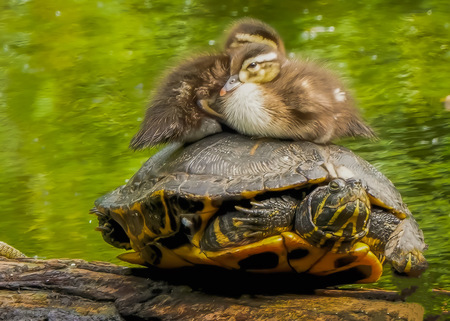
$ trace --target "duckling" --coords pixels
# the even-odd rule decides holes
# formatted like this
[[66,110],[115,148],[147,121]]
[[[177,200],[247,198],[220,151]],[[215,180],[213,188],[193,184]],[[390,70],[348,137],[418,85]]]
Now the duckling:
[[150,103],[140,129],[130,142],[131,149],[140,149],[157,144],[171,142],[192,142],[222,130],[220,123],[222,116],[210,107],[215,101],[229,76],[230,53],[243,44],[254,42],[263,43],[284,52],[284,44],[274,29],[258,20],[252,19],[242,19],[233,25],[228,34],[225,44],[225,53],[213,54],[201,56],[189,60],[172,70],[157,89],[154,97]]
[[230,54],[234,50],[245,44],[254,43],[266,44],[278,50],[281,54],[285,55],[285,48],[282,40],[277,31],[267,24],[259,20],[251,18],[244,18],[235,22],[227,33],[227,38],[224,46],[227,53]]
[[[235,50],[246,44],[252,43],[256,43],[268,45],[277,50],[284,56],[285,54],[285,49],[283,41],[275,29],[269,25],[259,20],[252,18],[242,18],[233,24],[227,33],[227,37],[224,45],[224,49],[227,54],[231,56]],[[202,94],[202,98],[197,99],[197,105],[207,114],[224,123],[222,114],[218,113],[209,106],[213,105],[216,102],[218,94],[217,88],[209,88],[203,87]]]
[[336,76],[328,70],[310,61],[299,61],[287,59],[284,54],[271,46],[259,43],[250,43],[237,48],[231,57],[230,76],[220,93],[220,97],[212,109],[222,115],[222,121],[232,128],[241,133],[253,136],[300,140],[306,140],[318,143],[324,144],[341,137],[352,136],[374,137],[374,133],[370,127],[364,123],[360,117],[350,94]]
[[[218,92],[228,78],[229,68],[229,57],[224,54],[202,56],[188,60],[173,70],[161,83],[149,105],[139,131],[131,140],[130,145],[131,149],[141,149],[158,144],[172,142],[192,142],[220,131],[222,126],[214,118],[215,111],[206,106],[206,101],[210,99],[212,92]],[[201,109],[196,105],[197,101],[205,105]],[[208,110],[207,114],[204,110]]]

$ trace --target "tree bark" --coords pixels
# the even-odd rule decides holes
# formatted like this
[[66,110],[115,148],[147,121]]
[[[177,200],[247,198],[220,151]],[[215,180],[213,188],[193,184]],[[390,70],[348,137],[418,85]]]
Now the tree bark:
[[207,268],[185,269],[164,271],[148,268],[133,268],[123,267],[103,262],[88,262],[81,260],[66,260],[62,259],[40,260],[26,258],[8,259],[0,257],[0,320],[185,320],[367,320],[423,320],[424,308],[416,303],[401,302],[404,298],[398,292],[377,290],[340,290],[334,289],[314,290],[295,281],[298,277],[292,274],[276,275],[248,274]]

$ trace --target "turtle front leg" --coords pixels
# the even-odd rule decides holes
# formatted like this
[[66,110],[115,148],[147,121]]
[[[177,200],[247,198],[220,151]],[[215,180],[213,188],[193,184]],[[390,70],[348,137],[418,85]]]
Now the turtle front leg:
[[394,268],[396,272],[410,276],[417,277],[427,269],[428,264],[423,254],[427,247],[424,241],[423,233],[415,220],[412,216],[401,220],[392,213],[380,208],[376,207],[372,209],[368,234],[360,240],[369,246],[371,251],[379,257],[380,261],[386,260]]
[[244,236],[248,238],[254,238],[258,240],[274,235],[281,234],[282,232],[292,230],[293,224],[293,219],[299,202],[290,196],[283,196],[278,198],[270,198],[260,202],[251,202],[252,208],[249,209],[237,206],[236,209],[247,215],[233,218],[234,225],[244,230]]
[[213,219],[208,226],[200,242],[200,246],[203,250],[216,251],[231,247],[235,247],[259,241],[273,235],[278,235],[285,231],[292,231],[294,216],[299,202],[295,198],[288,196],[283,196],[266,199],[260,202],[251,202],[252,208],[247,208],[236,206],[236,211],[228,212]]

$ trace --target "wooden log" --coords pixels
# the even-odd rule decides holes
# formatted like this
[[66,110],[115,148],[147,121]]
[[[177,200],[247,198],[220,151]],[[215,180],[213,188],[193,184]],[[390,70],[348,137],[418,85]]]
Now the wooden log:
[[[423,320],[424,309],[420,304],[399,302],[403,297],[394,291],[368,290],[317,290],[315,295],[314,290],[298,287],[298,283],[291,281],[297,277],[291,274],[280,276],[245,274],[206,268],[162,271],[153,269],[123,267],[103,262],[88,262],[81,260],[65,260],[61,259],[39,260],[28,258],[9,259],[0,257],[0,320],[237,320],[413,320]],[[292,282],[297,288],[289,287]]]

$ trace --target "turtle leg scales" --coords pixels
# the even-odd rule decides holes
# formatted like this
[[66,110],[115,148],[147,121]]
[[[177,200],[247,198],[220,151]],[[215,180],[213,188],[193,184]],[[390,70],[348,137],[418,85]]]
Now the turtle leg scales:
[[6,243],[0,241],[0,256],[1,256],[12,259],[19,258],[23,258],[27,256],[23,254],[23,253]]
[[233,218],[233,224],[245,232],[242,234],[246,237],[261,239],[287,231],[292,230],[293,220],[298,203],[294,198],[287,196],[283,196],[266,199],[260,202],[251,202],[252,208],[246,208],[238,206],[234,208],[246,216],[239,215]]
[[251,202],[252,208],[247,208],[236,206],[236,211],[229,212],[223,215],[218,216],[210,222],[200,242],[200,246],[203,250],[216,251],[227,248],[253,243],[271,236],[280,234],[283,232],[292,230],[294,217],[298,205],[298,201],[295,198],[288,196],[270,198],[259,202]]

